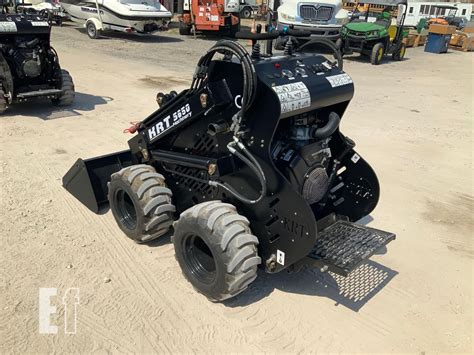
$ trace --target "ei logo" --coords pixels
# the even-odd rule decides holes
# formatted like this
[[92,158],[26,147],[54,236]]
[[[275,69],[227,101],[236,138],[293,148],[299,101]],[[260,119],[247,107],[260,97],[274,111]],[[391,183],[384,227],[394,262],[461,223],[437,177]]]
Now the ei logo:
[[[63,307],[64,313],[64,334],[76,334],[77,328],[77,307],[79,304],[79,288],[68,288],[64,293],[60,299],[58,296],[58,292],[57,288],[39,288],[39,334],[58,334],[58,326],[51,323],[51,316],[58,313],[57,308],[58,305]],[[53,298],[59,300],[59,302],[53,302]]]

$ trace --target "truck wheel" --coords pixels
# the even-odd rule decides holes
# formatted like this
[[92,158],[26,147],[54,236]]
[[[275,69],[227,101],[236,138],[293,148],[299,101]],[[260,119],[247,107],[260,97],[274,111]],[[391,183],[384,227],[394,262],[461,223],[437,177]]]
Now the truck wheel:
[[158,174],[152,166],[142,164],[134,165],[123,169],[111,175],[111,180],[108,184],[108,198],[112,212],[116,221],[123,232],[130,238],[139,243],[147,242],[165,234],[170,228],[172,224],[175,207],[172,203],[172,191],[166,187],[164,177],[160,174]]
[[394,53],[392,55],[392,59],[398,61],[399,61],[403,60],[406,50],[406,45],[404,44],[402,44],[400,48]]
[[211,201],[196,205],[183,212],[174,226],[174,233],[173,240],[176,258],[186,278],[198,291],[202,293],[212,301],[222,301],[243,292],[257,276],[257,266],[262,262],[257,253],[258,239],[251,232],[248,219],[238,214],[234,206],[220,201]]
[[59,98],[52,99],[52,103],[57,106],[68,106],[72,104],[74,100],[75,96],[75,89],[72,77],[67,70],[61,70],[61,85],[60,89],[64,91]]
[[247,19],[251,17],[252,16],[252,12],[250,8],[247,7],[245,8],[240,12],[240,16],[241,18],[245,18]]
[[98,30],[94,22],[92,21],[88,21],[86,24],[86,30],[89,37],[89,38],[94,39],[98,39],[100,36],[100,30]]
[[5,99],[5,94],[2,87],[0,85],[0,114],[2,114],[6,111],[7,107],[8,107],[6,97]]
[[191,26],[181,21],[179,23],[179,34],[182,35],[190,35],[191,33]]
[[371,54],[370,60],[372,65],[379,65],[381,62],[383,58],[384,52],[384,47],[383,43],[376,43],[372,49]]

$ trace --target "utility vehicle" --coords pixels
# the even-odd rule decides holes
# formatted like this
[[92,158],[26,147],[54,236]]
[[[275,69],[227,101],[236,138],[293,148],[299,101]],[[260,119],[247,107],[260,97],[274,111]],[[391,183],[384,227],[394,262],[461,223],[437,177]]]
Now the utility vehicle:
[[[64,106],[72,104],[75,96],[73,80],[68,72],[60,67],[58,55],[50,43],[51,25],[48,15],[34,14],[29,13],[23,5],[8,3],[4,0],[0,0],[0,113],[4,112],[12,103],[21,102],[40,97],[51,99],[54,105]],[[20,12],[19,7],[24,8]]]
[[350,76],[342,71],[342,57],[331,41],[337,62],[316,54],[293,51],[289,39],[283,56],[271,56],[269,52],[261,53],[259,40],[273,40],[282,35],[304,35],[298,31],[260,33],[257,27],[257,33],[239,32],[236,37],[253,42],[251,55],[239,42],[220,40],[207,51],[198,62],[190,88],[177,94],[158,95],[159,109],[140,122],[127,129],[133,135],[126,150],[86,160],[78,159],[63,178],[63,186],[94,213],[102,213],[110,207],[117,223],[126,236],[139,243],[146,243],[156,238],[171,234],[177,261],[185,276],[196,289],[213,301],[222,301],[243,292],[257,278],[257,268],[274,273],[307,265],[347,275],[377,250],[395,238],[394,234],[354,223],[374,210],[379,198],[379,185],[375,172],[354,148],[356,143],[340,131],[340,122],[354,94],[354,85]]
[[[358,2],[358,5],[383,5],[385,7],[381,13],[370,12],[370,8],[363,12],[354,11],[351,18],[350,22],[344,25],[341,31],[341,37],[336,43],[343,54],[350,54],[357,52],[370,57],[371,64],[376,65],[380,64],[385,54],[392,55],[392,59],[400,61],[404,58],[406,47],[402,39],[409,34],[403,27],[406,14],[407,6],[406,0],[366,0]],[[397,9],[397,17],[395,23],[390,12]]]

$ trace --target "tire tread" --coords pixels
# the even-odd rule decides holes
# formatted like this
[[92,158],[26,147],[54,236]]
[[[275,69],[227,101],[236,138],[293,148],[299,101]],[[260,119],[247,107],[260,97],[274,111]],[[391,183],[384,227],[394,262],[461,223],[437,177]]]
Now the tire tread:
[[[139,236],[131,238],[140,243],[149,241],[167,233],[172,226],[174,219],[173,217],[176,209],[172,201],[172,191],[166,187],[165,180],[162,174],[157,173],[152,166],[144,164],[139,164],[124,168],[112,175],[110,180],[121,180],[123,183],[128,184],[138,199],[140,205],[135,207],[141,210],[143,217],[143,224]],[[112,197],[109,191],[109,201],[112,201]]]
[[[198,291],[204,293],[211,301],[222,301],[232,297],[244,291],[257,276],[257,268],[261,261],[257,251],[258,241],[257,237],[251,234],[248,219],[243,216],[239,215],[236,209],[233,205],[219,201],[210,201],[193,206],[182,213],[180,218],[175,224],[175,234],[172,239],[175,244],[175,249],[182,235],[180,229],[181,224],[190,226],[194,225],[198,225],[206,231],[209,236],[209,240],[219,252],[219,258],[224,259],[225,271],[225,283],[222,289],[214,290],[219,294],[207,294],[193,284]],[[192,282],[186,273],[182,273]]]

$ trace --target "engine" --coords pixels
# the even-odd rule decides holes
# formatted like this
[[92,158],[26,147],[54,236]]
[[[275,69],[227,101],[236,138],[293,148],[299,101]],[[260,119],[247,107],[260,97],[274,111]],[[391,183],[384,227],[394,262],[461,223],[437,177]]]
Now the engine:
[[273,158],[278,168],[287,178],[290,182],[309,204],[314,204],[322,201],[327,194],[329,187],[330,175],[329,171],[332,154],[329,145],[331,136],[338,127],[340,120],[339,116],[332,111],[326,119],[318,117],[316,113],[312,112],[307,114],[296,116],[288,119],[279,130],[278,138],[273,146],[272,152]]
[[43,50],[40,44],[40,40],[36,38],[29,41],[20,38],[15,41],[15,46],[10,47],[7,51],[8,55],[15,64],[15,69],[16,73],[19,78],[27,78],[31,79],[39,77],[41,74],[45,63]]

